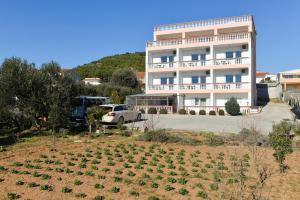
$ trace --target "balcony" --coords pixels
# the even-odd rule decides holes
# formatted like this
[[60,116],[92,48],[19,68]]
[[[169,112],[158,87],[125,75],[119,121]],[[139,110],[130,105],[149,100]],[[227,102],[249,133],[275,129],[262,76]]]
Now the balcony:
[[156,26],[154,29],[154,31],[158,31],[173,30],[187,28],[199,27],[217,25],[234,23],[247,22],[248,22],[251,20],[251,16],[247,15],[245,16],[229,17],[216,19],[204,20],[197,21],[184,23],[171,24]]
[[222,59],[206,60],[186,61],[176,62],[156,63],[149,63],[148,66],[149,69],[166,69],[175,68],[175,69],[180,67],[181,68],[187,68],[185,69],[192,68],[201,67],[214,66],[231,65],[235,65],[250,64],[251,62],[250,58],[246,57],[242,57],[238,58],[228,58]]
[[224,34],[212,36],[208,36],[196,38],[177,39],[173,40],[164,40],[148,42],[146,44],[147,47],[151,47],[176,46],[195,44],[216,43],[218,43],[226,41],[230,41],[241,40],[251,38],[251,33],[232,33],[230,34]]
[[184,84],[160,85],[149,85],[149,90],[161,91],[165,91],[182,90],[180,91],[189,90],[195,90],[193,91],[200,90],[212,90],[216,91],[221,90],[226,90],[245,89],[249,89],[251,85],[247,82],[240,82],[238,83],[209,83],[189,84]]

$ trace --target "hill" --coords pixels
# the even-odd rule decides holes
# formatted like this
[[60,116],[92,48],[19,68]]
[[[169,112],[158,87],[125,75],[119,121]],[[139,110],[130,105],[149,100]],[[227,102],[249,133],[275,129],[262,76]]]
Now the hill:
[[102,79],[104,81],[108,81],[115,70],[122,68],[130,68],[137,71],[144,71],[145,67],[145,52],[137,52],[133,53],[117,54],[116,55],[104,57],[99,60],[93,61],[87,64],[82,65],[75,68],[76,73],[80,76],[81,79],[88,77],[98,77]]

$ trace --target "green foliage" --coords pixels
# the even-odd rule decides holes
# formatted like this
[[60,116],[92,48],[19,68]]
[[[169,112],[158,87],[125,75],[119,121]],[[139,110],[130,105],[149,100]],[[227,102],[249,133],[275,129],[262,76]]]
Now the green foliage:
[[210,110],[209,113],[209,115],[216,115],[216,112],[214,110]]
[[206,115],[206,111],[204,110],[200,110],[199,113],[199,115]]
[[53,186],[45,184],[46,185],[41,185],[40,187],[40,191],[41,190],[53,191],[54,187],[53,189]]
[[236,98],[232,97],[225,103],[225,109],[227,113],[234,116],[239,114],[240,112],[240,107],[238,103]]
[[144,71],[145,69],[145,53],[143,52],[138,52],[134,53],[127,53],[118,55],[103,57],[102,59],[80,66],[79,66],[75,69],[77,74],[81,77],[81,79],[88,77],[97,77],[101,78],[104,82],[109,82],[112,76],[112,75],[116,70],[121,69],[132,69],[138,71]]
[[293,152],[292,145],[291,133],[292,127],[288,122],[284,121],[281,122],[273,125],[273,130],[269,134],[270,141],[272,146],[274,150],[274,154],[273,155],[278,163],[279,164],[280,172],[283,173],[287,167],[284,162],[287,155]]
[[178,193],[182,195],[186,195],[190,192],[184,188],[180,188],[178,192]]
[[168,113],[167,109],[163,108],[159,110],[159,114],[168,114]]
[[209,133],[208,133],[204,135],[205,137],[204,144],[211,146],[219,146],[224,144],[224,141],[222,137],[211,132]]
[[34,182],[30,182],[29,184],[28,182],[28,187],[33,188],[31,187],[36,187],[40,186],[40,185]]
[[138,197],[139,196],[139,192],[132,190],[130,190],[129,193],[132,197],[133,196]]
[[170,185],[167,185],[163,188],[167,191],[171,191],[175,189],[175,188]]
[[104,200],[106,198],[104,196],[98,195],[94,197],[93,200]]
[[9,200],[13,200],[18,199],[22,196],[18,195],[20,194],[14,193],[9,192],[8,194],[7,192],[7,197]]
[[148,197],[148,200],[159,200],[159,198],[155,196],[152,196]]
[[225,114],[224,110],[220,109],[218,112],[220,116],[224,116]]
[[197,197],[202,197],[200,198],[207,199],[208,198],[208,194],[204,191],[200,191],[197,193]]
[[62,193],[71,193],[72,191],[72,189],[67,187],[63,187],[61,190]]
[[85,198],[87,195],[84,193],[76,193],[75,196],[77,198]]
[[185,109],[181,109],[177,112],[181,115],[183,115],[187,114],[186,110]]
[[119,96],[117,91],[115,90],[113,90],[110,97],[110,100],[112,104],[120,104],[121,102],[120,96]]
[[189,113],[191,115],[195,115],[197,113],[193,110],[190,110]]
[[120,188],[114,186],[113,188],[112,186],[111,192],[116,193],[118,193],[120,190]]
[[149,108],[147,113],[150,114],[157,114],[157,109],[153,107],[152,107],[150,108]]
[[138,81],[136,76],[133,70],[124,68],[126,69],[117,69],[117,70],[113,72],[111,79],[111,84],[115,84],[115,85],[128,87],[132,88],[136,88],[138,85]]

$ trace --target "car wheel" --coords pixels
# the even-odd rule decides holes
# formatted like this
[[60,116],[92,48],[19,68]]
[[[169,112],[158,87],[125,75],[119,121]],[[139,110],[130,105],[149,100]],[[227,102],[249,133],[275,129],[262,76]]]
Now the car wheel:
[[140,121],[141,119],[141,115],[140,112],[137,116],[137,119],[135,120]]
[[123,125],[124,123],[124,117],[122,116],[120,117],[119,117],[118,121],[118,125]]

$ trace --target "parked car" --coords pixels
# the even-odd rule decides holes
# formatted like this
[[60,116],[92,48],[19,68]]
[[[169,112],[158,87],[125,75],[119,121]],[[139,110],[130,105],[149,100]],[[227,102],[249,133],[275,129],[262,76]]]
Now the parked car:
[[123,124],[124,122],[133,121],[137,121],[141,120],[142,115],[140,111],[136,111],[128,108],[127,105],[123,104],[109,104],[105,105],[101,105],[100,108],[107,111],[107,115],[106,113],[102,118],[102,123]]

